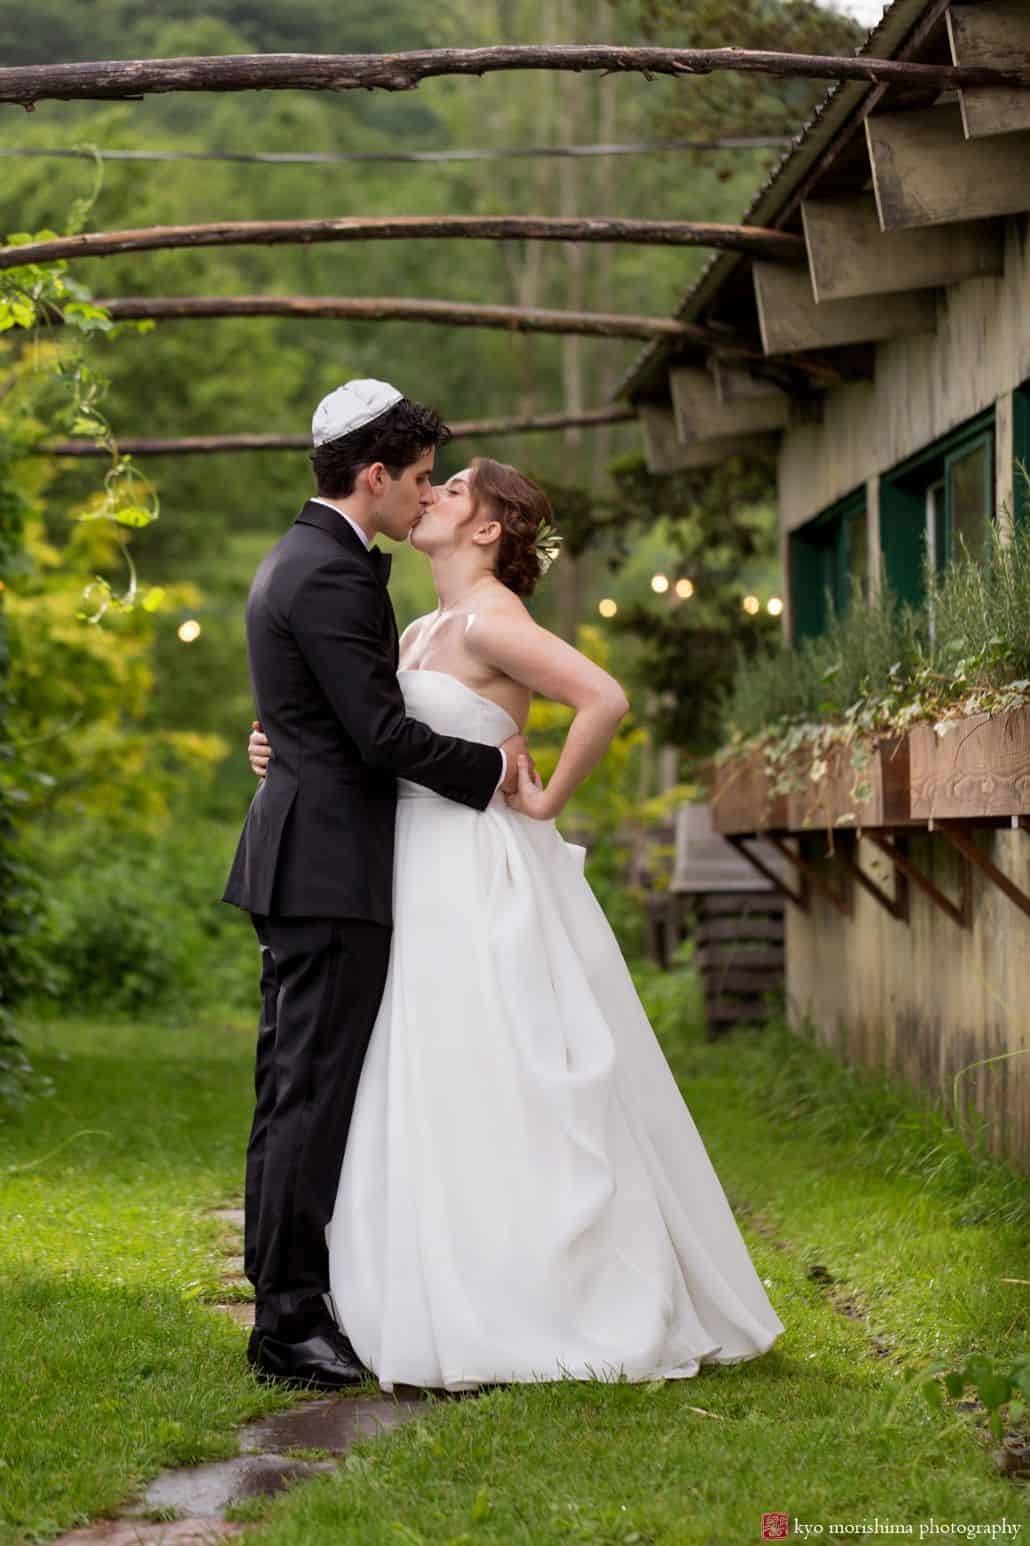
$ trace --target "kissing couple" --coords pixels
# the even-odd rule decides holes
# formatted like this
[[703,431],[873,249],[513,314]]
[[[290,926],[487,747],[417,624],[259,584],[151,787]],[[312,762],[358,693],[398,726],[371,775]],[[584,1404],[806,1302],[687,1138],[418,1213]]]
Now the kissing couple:
[[[434,486],[434,454],[451,436],[438,414],[379,380],[349,380],[317,405],[311,454],[317,490],[256,571],[247,606],[248,658],[261,733],[251,736],[251,764],[262,778],[247,815],[223,899],[250,912],[260,944],[262,1000],[245,1189],[245,1269],[257,1299],[248,1358],[257,1375],[331,1390],[375,1376],[384,1392],[399,1384],[457,1392],[505,1382],[677,1378],[762,1355],[782,1332],[704,1146],[641,1004],[619,946],[583,871],[583,850],[563,841],[554,819],[599,762],[630,705],[620,684],[596,663],[535,622],[525,603],[541,575],[551,512],[543,490],[514,468],[483,457]],[[430,561],[439,605],[398,634],[387,584],[391,561],[375,540],[407,541]],[[547,785],[533,766],[523,734],[534,692],[576,711]]]

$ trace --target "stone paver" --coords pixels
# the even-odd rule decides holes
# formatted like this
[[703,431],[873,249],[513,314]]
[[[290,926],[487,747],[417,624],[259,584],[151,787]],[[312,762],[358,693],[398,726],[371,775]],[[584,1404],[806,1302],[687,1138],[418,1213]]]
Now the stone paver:
[[139,1515],[158,1509],[175,1509],[180,1518],[220,1518],[231,1504],[255,1497],[273,1494],[320,1471],[334,1469],[331,1461],[307,1462],[273,1454],[249,1454],[225,1461],[166,1471],[149,1484],[141,1500],[125,1512]]
[[234,1226],[242,1232],[244,1228],[245,1216],[243,1209],[235,1208],[212,1209],[212,1215]]
[[241,1524],[229,1522],[217,1517],[194,1517],[185,1519],[159,1523],[148,1523],[138,1520],[121,1519],[103,1521],[97,1524],[59,1537],[52,1546],[145,1546],[203,1546],[207,1546],[238,1533],[245,1527]]
[[[291,1457],[286,1451],[319,1450],[337,1458],[358,1439],[374,1437],[416,1417],[427,1408],[422,1391],[404,1386],[391,1395],[330,1397],[265,1416],[240,1430],[239,1455],[229,1460],[165,1471],[153,1480],[140,1498],[125,1508],[122,1518],[104,1521],[61,1537],[55,1546],[203,1546],[239,1532],[244,1526],[224,1520],[230,1506],[250,1498],[273,1494],[308,1477],[335,1468],[336,1460],[307,1460]],[[210,1306],[246,1327],[254,1324],[254,1303],[249,1301]],[[222,1282],[241,1282],[242,1257],[228,1256]],[[243,1210],[229,1208],[212,1210],[214,1215],[243,1230]],[[176,1517],[164,1522],[149,1521],[143,1516],[166,1510]]]
[[[128,1508],[123,1523],[162,1508],[176,1511],[176,1524],[220,1520],[230,1505],[257,1496],[273,1494],[316,1473],[334,1468],[335,1460],[309,1461],[290,1457],[283,1451],[319,1449],[338,1457],[359,1438],[373,1437],[419,1415],[426,1407],[421,1395],[414,1392],[407,1396],[333,1397],[268,1415],[244,1427],[240,1434],[240,1456],[228,1460],[165,1471],[150,1483],[141,1498]],[[111,1546],[122,1546],[122,1538],[112,1537]],[[98,1537],[97,1546],[107,1546],[107,1537]],[[134,1536],[123,1537],[127,1546],[133,1546]],[[93,1546],[92,1539],[84,1538],[80,1546]]]
[[301,1448],[321,1448],[335,1455],[344,1452],[359,1438],[371,1437],[398,1426],[425,1411],[427,1405],[419,1394],[395,1400],[390,1396],[335,1398],[303,1405],[259,1419],[243,1429],[240,1436],[240,1448],[246,1453],[266,1453]]

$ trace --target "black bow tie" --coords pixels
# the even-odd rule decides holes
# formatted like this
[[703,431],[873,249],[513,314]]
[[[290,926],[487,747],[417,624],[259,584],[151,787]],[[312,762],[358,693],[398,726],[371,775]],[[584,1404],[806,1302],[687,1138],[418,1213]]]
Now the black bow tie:
[[383,552],[376,546],[368,549],[368,555],[381,582],[386,584],[389,578],[392,564],[392,555]]

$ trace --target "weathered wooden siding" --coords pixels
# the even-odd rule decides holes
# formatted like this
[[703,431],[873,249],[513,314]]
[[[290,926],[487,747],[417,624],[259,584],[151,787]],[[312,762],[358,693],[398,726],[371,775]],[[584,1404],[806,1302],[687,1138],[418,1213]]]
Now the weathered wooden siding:
[[[823,421],[796,425],[785,432],[779,463],[779,497],[782,529],[791,532],[850,491],[885,471],[998,401],[1004,416],[1012,389],[1030,377],[1030,216],[1020,215],[1006,220],[1004,276],[969,279],[938,293],[936,333],[888,340],[877,346],[875,381],[845,385],[826,394]],[[1011,458],[999,456],[999,504],[1009,496],[1011,481]]]
[[[849,1061],[888,1069],[939,1103],[953,1118],[952,1082],[960,1067],[997,1054],[1026,1049],[1025,1053],[962,1076],[959,1093],[972,1122],[978,1114],[989,1122],[988,1146],[1030,1174],[1030,920],[974,869],[972,929],[962,930],[919,890],[910,888],[910,924],[898,923],[865,891],[855,886],[853,915],[848,919],[814,892],[807,915],[789,907],[787,926],[787,992],[792,1024],[808,1015],[823,1041]],[[978,831],[976,841],[1005,874],[1030,893],[1030,832]],[[959,858],[941,836],[924,834],[911,840],[911,857],[948,896],[957,896]],[[804,841],[819,855],[825,855],[825,838],[813,834]],[[869,844],[859,844],[860,863],[872,872]],[[882,871],[873,875],[889,889],[891,881]]]

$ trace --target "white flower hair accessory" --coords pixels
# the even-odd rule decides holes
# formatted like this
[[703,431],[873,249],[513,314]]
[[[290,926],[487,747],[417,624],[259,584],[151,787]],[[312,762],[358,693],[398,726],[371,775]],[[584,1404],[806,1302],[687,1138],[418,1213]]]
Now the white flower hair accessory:
[[540,564],[542,574],[546,574],[553,563],[560,553],[562,541],[562,535],[551,522],[544,521],[538,530],[534,544],[534,550]]

